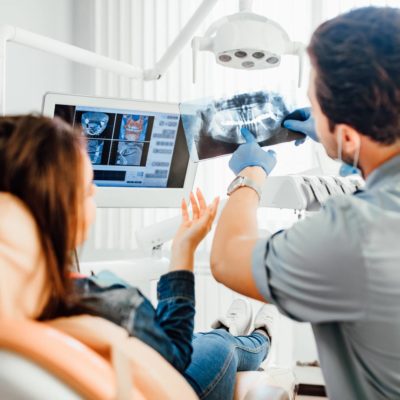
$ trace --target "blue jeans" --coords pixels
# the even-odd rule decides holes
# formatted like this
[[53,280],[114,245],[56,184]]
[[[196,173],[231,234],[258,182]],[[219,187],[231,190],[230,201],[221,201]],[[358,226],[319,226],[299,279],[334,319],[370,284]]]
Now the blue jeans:
[[176,271],[163,275],[159,280],[157,290],[158,304],[156,310],[137,288],[131,286],[111,273],[103,272],[96,276],[75,280],[74,285],[77,296],[67,307],[63,314],[72,315],[86,313],[107,319],[125,328],[129,334],[138,338],[157,351],[181,373],[182,373],[201,399],[233,399],[236,371],[256,370],[266,357],[270,346],[269,339],[264,335],[257,333],[247,336],[234,337],[225,330],[220,329],[205,333],[193,334],[195,308],[194,283],[194,274],[188,271]]
[[194,334],[192,343],[193,347],[192,360],[184,375],[187,380],[191,385],[201,399],[214,400],[220,399],[228,400],[233,399],[236,375],[237,371],[248,371],[257,370],[260,364],[267,356],[270,346],[269,338],[259,333],[254,333],[249,336],[233,336],[224,329],[219,329],[204,333]]

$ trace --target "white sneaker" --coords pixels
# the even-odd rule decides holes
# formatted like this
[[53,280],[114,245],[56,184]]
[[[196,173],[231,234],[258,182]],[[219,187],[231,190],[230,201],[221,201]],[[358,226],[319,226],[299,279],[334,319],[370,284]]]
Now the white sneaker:
[[214,330],[222,327],[227,328],[230,333],[235,336],[242,336],[247,335],[252,322],[252,309],[249,302],[244,299],[238,298],[233,301],[230,306],[226,314],[214,322],[211,326]]
[[259,310],[256,315],[254,322],[253,331],[260,328],[266,330],[272,344],[272,338],[274,334],[274,325],[276,322],[278,314],[275,306],[268,304],[264,304]]

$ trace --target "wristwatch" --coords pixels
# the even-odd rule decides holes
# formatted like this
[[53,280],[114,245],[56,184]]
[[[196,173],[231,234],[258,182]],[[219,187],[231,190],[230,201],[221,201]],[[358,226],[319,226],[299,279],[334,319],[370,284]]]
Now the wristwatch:
[[262,191],[260,186],[254,181],[249,178],[242,176],[237,176],[231,183],[228,188],[227,193],[228,197],[229,196],[238,189],[242,187],[248,187],[254,190],[257,194],[259,198],[260,201],[261,199],[261,195]]

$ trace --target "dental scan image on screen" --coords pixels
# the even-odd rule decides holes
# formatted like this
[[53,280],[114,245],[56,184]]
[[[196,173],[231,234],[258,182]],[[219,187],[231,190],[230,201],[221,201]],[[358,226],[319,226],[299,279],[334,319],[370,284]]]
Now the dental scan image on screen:
[[283,119],[289,114],[289,110],[284,99],[281,95],[272,92],[258,91],[259,92],[239,94],[227,99],[205,99],[183,103],[180,106],[185,133],[192,157],[196,161],[212,158],[233,153],[239,145],[245,142],[241,132],[242,127],[247,128],[254,136],[261,146],[268,146],[291,141],[304,137],[303,135],[289,131],[281,126]]
[[189,158],[189,154],[181,120],[179,114],[170,114],[158,112],[153,112],[118,110],[81,106],[64,105],[56,104],[54,114],[60,117],[75,126],[81,127],[83,133],[87,140],[87,151],[94,169],[94,182],[100,186],[164,188],[183,188]]

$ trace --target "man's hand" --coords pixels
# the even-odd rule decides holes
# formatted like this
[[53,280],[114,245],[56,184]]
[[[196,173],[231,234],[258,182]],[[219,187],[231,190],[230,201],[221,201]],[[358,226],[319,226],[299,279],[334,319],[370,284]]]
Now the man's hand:
[[214,199],[213,203],[208,206],[199,188],[197,191],[197,197],[191,192],[190,199],[193,215],[190,219],[187,203],[183,199],[182,204],[182,223],[174,238],[172,246],[172,251],[170,267],[170,271],[179,270],[193,270],[194,257],[194,253],[197,247],[211,229],[214,220],[217,212],[219,202],[219,198]]
[[[288,115],[284,120],[282,126],[290,130],[301,133],[315,141],[319,142],[318,136],[317,136],[315,128],[315,121],[311,113],[311,108],[302,108],[296,110]],[[350,175],[357,174],[361,175],[361,171],[357,168],[344,162],[340,169],[339,174],[344,177]],[[305,142],[305,138],[303,139],[299,139],[295,141],[295,145],[297,146]]]
[[229,166],[236,176],[244,169],[248,167],[253,167],[257,166],[262,168],[268,176],[269,175],[277,163],[276,154],[273,150],[264,151],[258,144],[252,133],[247,128],[242,128],[241,132],[246,141],[246,143],[242,145],[234,152],[230,161],[229,162]]
[[[315,122],[311,112],[311,107],[304,108],[298,109],[289,114],[283,121],[282,126],[292,131],[301,133],[315,141],[320,142],[316,133]],[[303,139],[299,139],[295,141],[295,145],[297,146],[305,142],[305,138]]]

